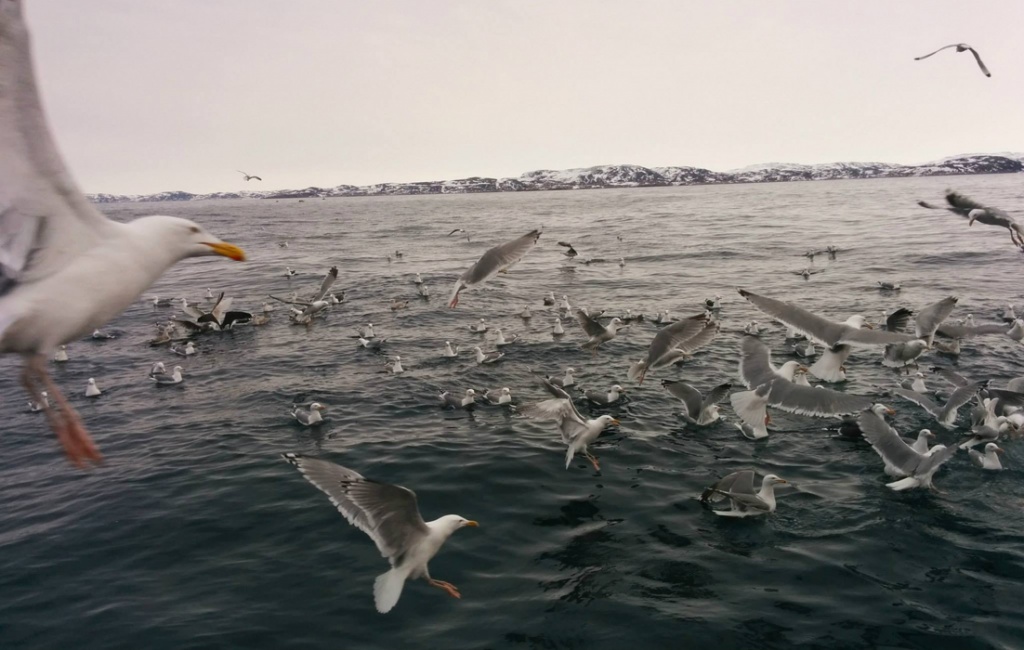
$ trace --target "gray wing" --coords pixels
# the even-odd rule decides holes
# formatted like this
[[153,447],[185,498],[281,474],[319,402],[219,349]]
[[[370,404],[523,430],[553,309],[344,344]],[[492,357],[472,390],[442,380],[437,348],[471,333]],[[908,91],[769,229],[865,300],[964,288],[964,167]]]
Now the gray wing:
[[1010,325],[990,323],[973,326],[968,326],[953,324],[943,324],[938,327],[936,331],[941,335],[950,338],[958,339],[971,338],[977,336],[992,334],[1005,334],[1010,330]]
[[976,450],[972,449],[968,450],[969,457],[973,464],[979,467],[983,467],[984,462],[984,455]]
[[492,248],[486,252],[476,263],[460,276],[459,281],[466,287],[482,283],[499,272],[508,268],[520,260],[537,242],[541,234],[540,230],[534,230],[519,238]]
[[790,412],[803,415],[818,416],[851,414],[869,408],[872,404],[872,400],[868,398],[824,388],[798,385],[778,377],[768,385],[758,390],[758,394],[767,397],[768,405]]
[[939,301],[921,310],[918,315],[915,321],[915,330],[917,337],[927,340],[930,344],[933,336],[936,330],[949,315],[956,306],[958,298],[950,296]]
[[970,211],[974,209],[985,209],[987,207],[961,193],[951,190],[947,192],[945,197],[948,204],[956,211],[963,216],[967,216]]
[[708,321],[704,326],[696,335],[684,341],[677,346],[677,349],[687,353],[691,353],[709,344],[717,335],[720,326],[717,323]]
[[954,456],[960,448],[957,444],[952,444],[937,451],[932,451],[929,455],[922,458],[919,467],[919,471],[923,473],[931,469],[942,465]]
[[930,367],[931,372],[939,375],[946,381],[954,386],[960,387],[968,385],[970,382],[965,377],[954,371],[948,368],[939,366]]
[[336,266],[333,266],[329,271],[324,278],[319,289],[309,302],[315,302],[323,299],[324,297],[336,281],[338,276],[338,270]]
[[739,374],[741,379],[747,387],[752,389],[778,378],[771,366],[770,359],[770,350],[757,336],[745,335],[741,342],[741,354],[739,366]]
[[916,469],[921,465],[922,455],[915,451],[879,416],[871,411],[865,411],[858,417],[858,423],[864,436],[883,459],[909,476],[913,475]]
[[703,398],[700,392],[695,388],[686,382],[669,380],[662,380],[662,385],[670,394],[683,402],[691,418],[699,418],[703,404]]
[[857,346],[870,346],[909,341],[913,338],[908,335],[891,332],[854,328],[845,324],[834,322],[793,305],[784,302],[754,294],[740,288],[739,293],[756,307],[774,319],[818,342],[829,347],[839,344],[845,344]]
[[1007,390],[1018,393],[1024,393],[1024,377],[1020,377],[1010,380],[1007,384]]
[[577,310],[575,315],[577,320],[587,335],[592,337],[600,335],[606,332],[606,328],[597,321],[582,310]]
[[926,396],[911,390],[900,388],[893,388],[892,392],[920,406],[933,415],[937,417],[942,410],[939,405]]
[[46,277],[66,267],[71,260],[92,247],[106,234],[120,227],[103,216],[79,190],[65,167],[52,138],[38,94],[30,47],[30,39],[19,2],[4,2],[0,12],[0,146],[0,296],[19,282],[28,282]]
[[712,389],[704,398],[702,409],[720,402],[728,395],[733,386],[731,383],[723,383]]
[[895,332],[904,330],[909,323],[910,318],[913,314],[913,311],[902,306],[887,317],[885,327],[887,331]]
[[679,320],[661,329],[651,342],[647,357],[647,367],[652,370],[660,367],[659,362],[664,360],[666,356],[678,347],[696,336],[708,323],[707,318],[704,313]]
[[568,444],[586,428],[585,421],[578,412],[570,399],[560,399],[556,398],[524,406],[520,411],[524,416],[539,419],[553,420],[558,423],[562,437],[562,441]]
[[970,401],[987,384],[987,380],[970,384],[957,388],[950,396],[941,410],[938,415],[939,419],[944,418],[949,413],[958,409]]
[[403,487],[379,482],[367,479],[354,471],[333,463],[288,453],[281,456],[296,467],[306,479],[327,495],[331,501],[350,523],[364,532],[374,541],[382,555],[390,560],[394,567],[414,543],[430,532],[419,513],[415,493]]
[[731,492],[737,494],[754,494],[753,482],[755,475],[753,470],[740,470],[724,477],[713,485],[705,489],[701,496],[701,501],[706,502],[710,501],[713,502],[721,501],[724,497],[723,492]]
[[203,311],[196,307],[192,305],[187,304],[182,310],[184,313],[197,321],[205,315]]
[[991,74],[983,62],[980,56],[974,48],[970,47],[968,49],[974,57],[978,65],[981,70],[987,77],[991,77]]
[[542,384],[547,391],[556,398],[563,399],[571,399],[569,394],[561,387],[558,386],[546,378],[542,378]]
[[928,54],[919,57],[915,57],[915,60],[920,60],[928,58],[932,56],[937,53],[946,49],[957,47],[958,44],[952,44],[940,48]]

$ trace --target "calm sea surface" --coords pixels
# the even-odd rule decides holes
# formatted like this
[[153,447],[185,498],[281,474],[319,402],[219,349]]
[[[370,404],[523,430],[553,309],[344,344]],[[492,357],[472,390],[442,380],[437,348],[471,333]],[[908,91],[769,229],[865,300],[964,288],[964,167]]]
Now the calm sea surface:
[[[200,337],[200,355],[185,360],[147,344],[157,323],[177,311],[139,302],[108,326],[118,339],[70,343],[70,363],[52,366],[106,456],[103,467],[78,472],[64,460],[42,417],[27,412],[14,357],[0,362],[0,649],[33,648],[538,648],[1019,648],[1024,646],[1024,442],[1006,442],[1005,472],[982,472],[960,453],[936,477],[941,493],[891,493],[879,458],[866,444],[835,439],[819,420],[772,412],[777,429],[764,443],[745,440],[731,421],[688,431],[659,379],[681,377],[703,390],[737,377],[738,330],[750,319],[767,320],[735,293],[737,286],[794,302],[839,320],[903,306],[917,309],[952,293],[961,299],[953,317],[992,321],[1007,301],[1024,302],[1024,259],[1003,232],[914,205],[919,198],[939,202],[947,185],[1020,215],[1024,210],[1024,175],[481,195],[107,205],[102,210],[119,221],[154,213],[190,217],[250,253],[247,264],[209,258],[179,263],[153,289],[154,294],[201,300],[208,287],[234,297],[236,307],[258,311],[267,294],[310,293],[333,264],[348,300],[311,327],[292,326],[279,310],[268,325]],[[373,610],[372,580],[387,567],[368,538],[345,522],[326,498],[278,456],[287,451],[322,457],[415,490],[426,519],[455,512],[482,524],[456,533],[430,565],[433,576],[456,583],[464,597],[456,601],[421,581],[410,582],[392,614]],[[437,391],[509,387],[519,403],[542,399],[535,373],[554,374],[573,366],[584,389],[624,384],[629,401],[608,411],[621,419],[594,447],[603,464],[599,474],[581,460],[564,470],[564,448],[554,427],[485,407],[470,413],[441,411]],[[577,347],[585,339],[575,322],[561,341],[551,338],[552,312],[540,303],[549,290],[591,309],[691,315],[713,294],[723,294],[722,334],[683,368],[657,371],[641,388],[625,379],[627,364],[641,357],[657,329],[638,323],[592,356]],[[786,477],[774,516],[736,521],[712,516],[696,498],[716,478],[743,467]],[[545,231],[538,246],[508,274],[464,293],[458,310],[444,308],[451,284],[485,249],[538,227]],[[931,358],[997,385],[1024,372],[1024,347],[1004,337],[967,341],[960,359]],[[466,329],[480,318],[522,337],[497,367],[478,367],[466,353],[454,361],[439,357],[445,339],[468,348],[482,340]],[[847,391],[874,395],[898,381],[873,350],[857,350],[850,359]],[[384,373],[386,356],[356,347],[355,328],[371,321],[408,371],[397,377]],[[287,415],[292,402],[316,399],[330,406],[328,423],[310,431]],[[157,360],[186,367],[183,387],[157,390],[146,378]],[[898,430],[912,433],[929,423],[922,410],[892,400]],[[807,265],[802,252],[831,244],[843,249],[835,262],[819,257],[809,282],[791,273]],[[609,264],[568,263],[557,240]],[[765,333],[777,363],[787,360],[782,327]],[[902,281],[899,294],[881,294],[874,286],[879,279]],[[412,278],[419,271],[434,295],[418,300]],[[89,376],[107,392],[95,401],[82,397]],[[473,241],[445,236],[455,226],[469,230]],[[409,309],[392,313],[391,298],[409,299]],[[535,314],[529,323],[516,316],[528,304]],[[307,275],[284,277],[286,265]]]

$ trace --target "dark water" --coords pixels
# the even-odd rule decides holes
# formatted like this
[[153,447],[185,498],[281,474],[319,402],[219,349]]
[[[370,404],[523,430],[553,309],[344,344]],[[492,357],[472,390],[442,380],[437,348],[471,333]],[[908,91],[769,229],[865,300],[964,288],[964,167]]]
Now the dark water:
[[[991,320],[1008,299],[1022,303],[1024,261],[1004,234],[914,206],[916,199],[939,200],[948,183],[1013,213],[1024,206],[1020,175],[522,194],[105,206],[119,220],[156,212],[190,217],[249,251],[250,263],[190,259],[171,270],[153,292],[200,299],[208,286],[233,296],[237,306],[258,309],[268,292],[312,291],[329,265],[337,264],[349,300],[311,328],[289,326],[279,311],[269,325],[202,337],[199,356],[184,361],[186,384],[161,391],[145,380],[150,363],[180,359],[146,344],[155,322],[171,313],[140,302],[109,326],[121,335],[111,342],[72,342],[70,363],[52,369],[79,406],[107,460],[100,469],[76,472],[63,460],[41,417],[26,412],[13,358],[0,360],[3,433],[0,447],[0,648],[665,648],[1010,648],[1023,646],[1024,542],[1022,527],[1024,447],[1008,441],[1005,472],[981,472],[961,453],[936,478],[944,494],[890,492],[878,457],[866,445],[837,440],[819,429],[826,421],[773,413],[779,431],[757,444],[741,438],[730,421],[701,431],[686,431],[658,379],[681,377],[703,389],[735,377],[739,327],[760,315],[735,294],[735,285],[793,301],[839,319],[903,305],[918,308],[951,293],[962,297],[956,317]],[[459,530],[431,564],[432,574],[460,586],[460,602],[419,581],[410,583],[393,613],[379,616],[372,607],[372,580],[387,567],[371,543],[277,455],[285,451],[321,456],[417,491],[425,518],[454,512],[480,521],[481,528]],[[630,401],[611,411],[623,421],[597,444],[601,474],[580,462],[563,469],[564,449],[554,428],[484,407],[471,414],[440,411],[433,402],[436,391],[510,387],[519,402],[543,398],[530,371],[555,373],[572,364],[586,389],[626,384]],[[591,308],[693,314],[706,296],[725,295],[723,335],[682,369],[660,372],[639,389],[624,379],[628,362],[640,358],[656,329],[637,325],[590,358],[575,323],[555,342],[540,298],[550,290]],[[703,509],[695,497],[714,478],[746,466],[787,478],[775,516],[745,521],[722,520]],[[459,310],[443,308],[451,283],[487,246],[522,234],[543,225],[541,243],[511,273],[465,294]],[[499,367],[478,368],[469,357],[441,360],[443,340],[473,345],[466,326],[481,317],[523,337]],[[1005,338],[970,341],[956,365],[967,375],[1001,381],[1024,373],[1022,346]],[[870,394],[897,381],[872,350],[851,357],[849,391]],[[383,373],[384,356],[356,348],[354,327],[372,321],[408,370],[402,377]],[[330,422],[316,430],[301,429],[286,414],[293,399],[315,399],[330,405]],[[788,272],[804,267],[803,250],[831,243],[844,250],[808,282]],[[627,258],[627,266],[568,264],[555,241],[573,241],[583,257]],[[928,423],[917,407],[898,402],[897,429],[912,432]],[[435,293],[430,303],[417,300],[411,278],[418,270]],[[903,292],[885,296],[872,287],[879,278],[901,280]],[[88,376],[108,392],[95,402],[81,397]],[[781,363],[783,330],[776,326],[766,336]],[[472,243],[444,235],[456,225],[475,233]],[[409,310],[391,313],[392,297],[409,298]],[[528,325],[515,315],[527,304],[536,314]],[[285,264],[311,275],[286,279]],[[405,253],[400,263],[384,259],[397,248]]]

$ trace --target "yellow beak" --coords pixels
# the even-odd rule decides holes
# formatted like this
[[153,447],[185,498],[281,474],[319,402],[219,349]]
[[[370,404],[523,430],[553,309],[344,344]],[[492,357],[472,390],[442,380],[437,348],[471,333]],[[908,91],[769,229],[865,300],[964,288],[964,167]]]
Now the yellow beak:
[[479,526],[478,522],[470,520],[471,521],[466,521],[463,526],[474,527],[479,527]]
[[611,422],[611,424],[613,424],[617,426],[620,425],[620,421],[617,419],[612,419]]
[[244,261],[246,258],[244,251],[240,248],[234,245],[223,242],[211,243],[207,242],[203,242],[203,244],[209,246],[216,254],[224,256],[235,261]]

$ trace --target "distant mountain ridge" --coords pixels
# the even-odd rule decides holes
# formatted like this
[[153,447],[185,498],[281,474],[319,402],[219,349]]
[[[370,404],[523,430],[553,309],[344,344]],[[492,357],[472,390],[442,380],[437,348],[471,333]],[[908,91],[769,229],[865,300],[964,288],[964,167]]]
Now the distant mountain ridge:
[[606,165],[575,169],[530,171],[516,178],[500,178],[474,177],[452,180],[400,183],[383,183],[365,186],[342,185],[326,188],[314,187],[292,190],[268,190],[196,194],[180,191],[143,195],[90,194],[89,199],[96,203],[171,201],[253,198],[258,199],[437,194],[588,189],[801,181],[1004,173],[1024,172],[1024,153],[999,154],[964,154],[921,165],[904,165],[888,163],[835,163],[817,164],[769,163],[723,172],[694,167],[644,167],[636,165]]

